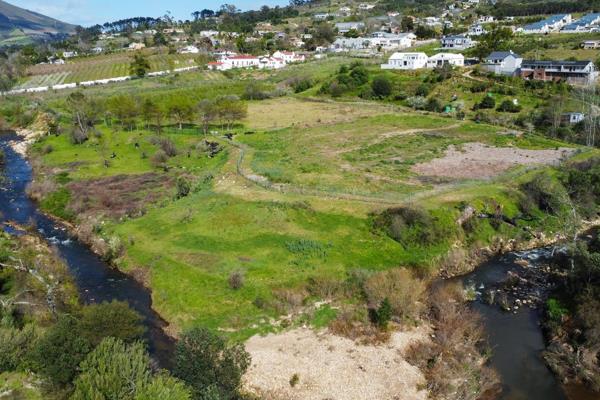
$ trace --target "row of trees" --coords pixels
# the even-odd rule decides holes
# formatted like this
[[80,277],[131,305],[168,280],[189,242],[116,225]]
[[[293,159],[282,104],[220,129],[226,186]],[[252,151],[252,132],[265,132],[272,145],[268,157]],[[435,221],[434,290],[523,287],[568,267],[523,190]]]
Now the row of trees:
[[107,125],[118,124],[124,129],[132,130],[137,127],[137,123],[141,119],[147,129],[154,128],[159,134],[166,123],[170,122],[176,124],[179,130],[183,129],[184,124],[199,124],[205,134],[209,131],[210,126],[219,123],[222,129],[231,129],[235,122],[244,119],[247,114],[247,104],[235,96],[222,96],[213,100],[209,99],[197,101],[186,96],[173,95],[159,100],[151,97],[142,98],[125,95],[116,95],[103,100],[89,98],[81,92],[73,92],[67,99],[66,104],[71,113],[72,127],[71,138],[74,143],[81,143],[88,139],[90,133],[98,123],[102,121]]

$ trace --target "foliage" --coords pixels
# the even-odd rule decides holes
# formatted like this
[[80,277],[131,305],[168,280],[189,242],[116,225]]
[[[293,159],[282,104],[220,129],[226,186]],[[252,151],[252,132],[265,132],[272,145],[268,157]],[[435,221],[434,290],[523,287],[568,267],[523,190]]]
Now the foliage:
[[392,315],[392,307],[387,297],[381,303],[374,313],[374,322],[382,329],[387,329],[388,324],[391,319]]
[[378,76],[373,79],[372,84],[372,88],[374,95],[380,98],[385,98],[392,94],[392,86],[388,78],[384,76]]
[[87,306],[82,309],[79,321],[79,327],[81,336],[88,340],[93,346],[97,346],[105,337],[111,337],[122,340],[127,343],[142,339],[145,329],[143,325],[143,317],[124,302],[114,300],[111,302],[106,302]]
[[[389,317],[394,316],[401,320],[405,321],[416,320],[422,310],[422,305],[421,301],[425,291],[425,286],[422,280],[417,279],[412,272],[406,269],[394,269],[377,273],[367,278],[362,287],[362,290],[370,307],[377,310],[375,322],[380,323],[380,317],[387,316],[389,305]],[[379,310],[383,307],[383,315],[379,316]]]
[[503,112],[517,113],[521,111],[522,107],[519,105],[510,100],[504,100],[497,108],[498,111]]
[[179,176],[176,181],[176,198],[179,199],[183,198],[188,196],[191,190],[191,184],[189,180],[182,176]]
[[77,375],[79,371],[79,365],[85,358],[92,349],[91,343],[85,338],[81,336],[78,327],[78,321],[73,317],[64,315],[60,317],[55,325],[52,326],[40,339],[36,344],[32,352],[32,356],[33,369],[43,377],[50,383],[57,386],[65,386],[71,383]]
[[228,346],[223,338],[204,328],[193,328],[183,334],[177,345],[175,353],[175,363],[174,374],[188,384],[193,389],[195,397],[200,398],[205,391],[213,389],[217,390],[222,399],[232,399],[236,397],[241,384],[241,379],[250,364],[250,357],[241,344]]
[[134,56],[130,66],[130,73],[138,78],[142,78],[146,76],[151,67],[149,62],[147,58],[141,53],[136,53]]
[[70,201],[71,197],[70,191],[66,188],[61,188],[44,197],[40,203],[40,207],[51,214],[65,220],[71,220],[73,216],[72,212],[68,210],[68,205]]

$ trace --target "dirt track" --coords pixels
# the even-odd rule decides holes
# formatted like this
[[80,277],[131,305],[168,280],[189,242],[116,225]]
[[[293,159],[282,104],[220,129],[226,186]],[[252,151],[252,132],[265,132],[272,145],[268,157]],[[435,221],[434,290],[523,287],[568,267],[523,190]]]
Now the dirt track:
[[[245,344],[252,357],[252,365],[245,377],[245,385],[247,389],[268,399],[287,400],[362,400],[367,399],[388,400],[426,400],[427,392],[417,388],[425,382],[420,370],[404,361],[403,353],[411,343],[427,339],[427,328],[420,328],[407,332],[395,332],[389,342],[380,346],[357,346],[353,341],[326,333],[316,333],[309,329],[297,329],[280,334],[261,337],[256,335]],[[295,387],[290,386],[290,380],[295,373],[300,379]]]
[[461,149],[451,146],[442,158],[438,158],[425,163],[415,165],[411,170],[423,176],[429,176],[462,179],[484,179],[491,178],[519,165],[553,165],[558,163],[563,159],[571,155],[576,150],[571,148],[559,148],[555,150],[529,150],[506,147],[501,148],[489,146],[479,143],[464,144]]

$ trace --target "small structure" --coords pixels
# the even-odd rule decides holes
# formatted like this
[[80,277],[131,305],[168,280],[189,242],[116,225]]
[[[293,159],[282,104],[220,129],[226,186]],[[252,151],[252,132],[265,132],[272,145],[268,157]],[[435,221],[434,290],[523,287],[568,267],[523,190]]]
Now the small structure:
[[364,30],[365,26],[366,25],[362,22],[343,22],[339,23],[336,23],[335,26],[340,34],[344,34],[350,32],[351,30],[360,31]]
[[600,47],[600,40],[587,40],[581,43],[581,47],[584,49],[599,49]]
[[585,114],[581,112],[571,112],[567,113],[562,114],[562,122],[565,124],[576,124],[582,122],[585,118]]
[[140,50],[145,48],[147,46],[143,43],[133,42],[128,47],[129,50],[131,51],[135,51]]
[[189,45],[182,48],[180,48],[178,52],[181,54],[198,54],[200,51],[197,47],[193,45]]
[[512,76],[515,75],[521,66],[523,61],[522,57],[512,51],[503,51],[493,52],[485,58],[485,62],[481,65],[484,69],[495,74]]
[[483,35],[487,33],[486,29],[484,28],[482,24],[475,24],[470,27],[468,32],[467,33],[468,36],[479,36]]
[[385,69],[411,70],[415,70],[427,67],[428,57],[425,53],[419,52],[409,52],[405,53],[397,52],[391,55],[387,64],[382,64],[380,68]]

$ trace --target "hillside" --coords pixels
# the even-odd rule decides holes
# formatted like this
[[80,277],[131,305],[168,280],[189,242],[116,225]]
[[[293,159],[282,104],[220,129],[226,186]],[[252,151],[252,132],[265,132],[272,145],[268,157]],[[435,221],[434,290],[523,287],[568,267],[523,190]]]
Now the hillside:
[[21,8],[0,0],[0,46],[15,44],[22,44],[32,40],[46,38],[50,35],[60,35],[72,33],[76,29],[74,25],[68,24],[40,14]]

